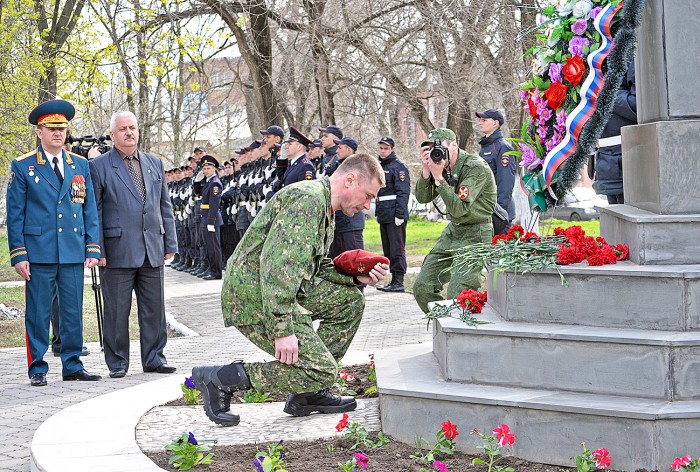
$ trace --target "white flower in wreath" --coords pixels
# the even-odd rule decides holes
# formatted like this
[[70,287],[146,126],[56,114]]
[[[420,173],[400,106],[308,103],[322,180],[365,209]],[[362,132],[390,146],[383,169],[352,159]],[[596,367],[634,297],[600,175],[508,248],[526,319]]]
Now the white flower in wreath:
[[558,13],[562,16],[567,16],[571,14],[573,10],[575,4],[578,0],[558,0],[557,9]]
[[552,39],[553,32],[560,24],[559,20],[557,20],[547,24],[544,30],[544,33],[547,38],[547,46],[551,47],[555,46],[560,40],[560,38],[556,39],[557,40]]
[[547,65],[538,57],[534,57],[532,60],[531,65],[533,71],[533,75],[537,75],[538,76],[543,74]]
[[578,0],[575,4],[572,11],[573,15],[578,18],[583,18],[588,19],[590,16],[590,12],[593,8],[593,4],[591,0]]

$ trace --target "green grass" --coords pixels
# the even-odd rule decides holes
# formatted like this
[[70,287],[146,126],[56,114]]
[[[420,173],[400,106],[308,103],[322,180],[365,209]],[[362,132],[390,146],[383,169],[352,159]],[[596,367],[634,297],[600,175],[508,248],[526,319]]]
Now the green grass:
[[[446,225],[446,222],[430,222],[424,219],[415,217],[411,217],[407,227],[406,244],[406,252],[407,256],[425,256],[432,248]],[[380,254],[383,254],[379,225],[375,219],[367,219],[366,226],[363,235],[366,250]]]
[[552,234],[556,227],[567,228],[573,226],[581,226],[587,236],[598,237],[600,234],[600,220],[578,221],[566,221],[554,219],[540,220],[540,234]]
[[9,251],[7,235],[7,230],[5,226],[1,226],[0,229],[0,282],[7,281],[18,281],[22,280],[21,278],[10,264]]

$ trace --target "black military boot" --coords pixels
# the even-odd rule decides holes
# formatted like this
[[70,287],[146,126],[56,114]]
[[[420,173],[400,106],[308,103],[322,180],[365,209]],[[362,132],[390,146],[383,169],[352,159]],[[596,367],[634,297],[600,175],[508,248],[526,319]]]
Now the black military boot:
[[200,278],[204,277],[209,271],[209,265],[208,261],[204,261],[203,266],[202,264],[202,269],[197,272],[192,275],[194,275]]
[[382,291],[387,292],[404,292],[404,287],[403,283],[404,279],[404,274],[392,274],[392,281],[389,285],[382,288]]
[[193,258],[192,266],[191,268],[187,270],[187,272],[194,275],[197,272],[202,269],[201,268],[203,263],[200,259]]
[[211,366],[193,367],[192,372],[192,378],[196,388],[202,393],[205,413],[212,422],[224,426],[236,426],[240,421],[240,416],[230,412],[230,402],[233,392],[240,390],[246,390],[252,388],[242,362],[235,362],[224,366]]
[[309,416],[312,412],[329,413],[341,413],[356,410],[357,404],[354,397],[346,396],[342,397],[331,393],[328,389],[313,393],[299,393],[289,395],[285,403],[284,412],[296,417]]
[[180,271],[184,271],[189,268],[191,264],[191,260],[189,257],[185,257],[182,262],[182,263],[177,266],[176,269],[176,270]]
[[171,268],[175,269],[180,262],[180,258],[179,254],[175,254],[172,261],[170,265]]

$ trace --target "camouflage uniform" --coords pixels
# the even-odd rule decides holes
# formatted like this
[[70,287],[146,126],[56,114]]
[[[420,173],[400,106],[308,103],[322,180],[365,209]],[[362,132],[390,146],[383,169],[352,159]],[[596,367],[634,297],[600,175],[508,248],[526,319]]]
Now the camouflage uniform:
[[[330,387],[337,376],[337,362],[346,352],[360,323],[364,308],[364,298],[353,282],[353,278],[338,273],[327,255],[334,233],[334,218],[331,208],[330,181],[326,178],[316,181],[304,181],[283,189],[275,195],[254,220],[229,261],[222,289],[222,307],[226,326],[234,326],[262,350],[274,355],[276,338],[295,334],[299,341],[299,363],[293,366],[276,361],[265,363],[246,363],[245,368],[253,387],[259,390],[285,392],[311,392]],[[313,331],[312,320],[322,319],[318,332]]]
[[480,289],[480,270],[463,274],[454,268],[447,271],[452,265],[452,251],[472,243],[490,242],[493,236],[493,229],[491,216],[495,207],[497,192],[494,177],[487,163],[478,156],[469,154],[461,149],[451,174],[456,185],[452,186],[447,182],[437,186],[433,178],[425,179],[421,175],[417,180],[415,194],[419,203],[428,203],[439,195],[445,203],[448,218],[450,221],[433,248],[425,258],[419,274],[413,288],[415,299],[422,310],[428,313],[428,302],[442,300],[441,291],[445,283],[449,283],[447,290],[447,299],[454,298],[465,288]]

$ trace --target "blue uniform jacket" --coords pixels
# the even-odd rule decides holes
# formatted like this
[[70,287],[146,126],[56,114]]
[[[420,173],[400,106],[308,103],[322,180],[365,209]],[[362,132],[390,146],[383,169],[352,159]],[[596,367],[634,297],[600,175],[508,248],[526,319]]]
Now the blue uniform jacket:
[[220,210],[221,196],[223,187],[218,175],[213,175],[211,179],[207,179],[203,182],[202,189],[201,209],[203,224],[219,226],[223,225],[223,219]]
[[501,130],[497,130],[488,137],[484,137],[478,142],[481,146],[479,154],[489,165],[494,175],[497,188],[497,203],[508,212],[510,221],[515,218],[515,203],[512,196],[517,170],[517,160],[515,156],[504,154],[512,149],[502,136]]
[[379,224],[394,224],[394,219],[397,218],[405,220],[409,219],[408,205],[410,190],[410,177],[409,172],[405,164],[392,152],[386,159],[380,159],[380,163],[385,173],[386,185],[378,191],[375,214]]
[[312,180],[316,178],[316,170],[313,164],[307,159],[306,155],[303,155],[298,158],[291,164],[287,167],[287,169],[282,179],[282,187],[290,185],[290,184],[305,180]]
[[7,189],[7,223],[11,265],[24,261],[49,264],[84,263],[86,258],[100,258],[99,221],[88,161],[78,155],[63,150],[64,170],[64,181],[61,187],[51,164],[46,157],[40,145],[38,149],[13,160],[11,164],[10,182]]

